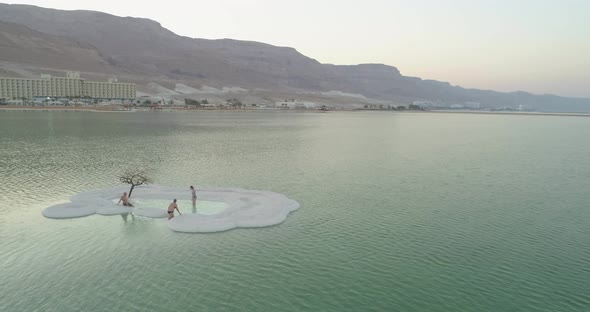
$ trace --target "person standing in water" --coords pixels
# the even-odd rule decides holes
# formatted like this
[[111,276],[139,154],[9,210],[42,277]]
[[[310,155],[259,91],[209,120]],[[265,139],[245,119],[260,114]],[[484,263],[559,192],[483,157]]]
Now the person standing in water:
[[169,206],[167,211],[168,213],[168,220],[172,219],[174,216],[174,212],[175,208],[177,210],[179,214],[181,214],[176,203],[177,201],[175,198],[172,203]]
[[134,206],[129,202],[129,200],[127,194],[127,192],[124,192],[122,196],[120,198],[119,202],[116,204],[118,205],[122,202],[123,202],[123,206],[132,207]]
[[192,195],[192,201],[193,213],[196,213],[196,198],[197,200],[196,192],[195,188],[192,186],[190,186],[191,191]]

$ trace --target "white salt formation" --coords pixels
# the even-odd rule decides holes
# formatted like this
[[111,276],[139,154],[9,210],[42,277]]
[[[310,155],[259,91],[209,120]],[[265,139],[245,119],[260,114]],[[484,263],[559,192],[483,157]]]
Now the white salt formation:
[[213,215],[185,214],[177,216],[168,222],[168,227],[174,231],[197,233],[225,231],[235,228],[240,228],[264,227],[282,223],[287,217],[290,212],[299,208],[299,204],[283,195],[276,193],[265,191],[255,191],[235,189],[219,189],[213,190],[200,191],[201,196],[198,198],[213,201],[221,201],[227,203],[228,207],[223,212]]
[[208,203],[216,208],[205,213],[194,214],[190,202],[191,194],[189,188],[168,187],[151,185],[137,188],[133,192],[131,202],[134,207],[117,206],[116,203],[123,192],[128,191],[128,186],[121,186],[113,188],[86,192],[72,196],[71,203],[55,205],[43,210],[43,215],[48,218],[61,219],[83,217],[94,214],[107,215],[113,215],[131,212],[138,216],[153,218],[167,218],[167,205],[175,198],[179,200],[179,207],[183,215],[179,215],[175,212],[176,217],[168,222],[168,226],[171,230],[179,232],[199,233],[224,231],[240,227],[244,228],[263,227],[279,224],[285,220],[290,212],[299,208],[299,203],[281,194],[265,191],[260,191],[237,189],[209,188],[205,189],[197,188],[197,208],[202,203]]
[[43,210],[42,214],[47,218],[62,219],[83,217],[95,214],[96,212],[96,208],[90,207],[83,204],[69,203],[51,206]]

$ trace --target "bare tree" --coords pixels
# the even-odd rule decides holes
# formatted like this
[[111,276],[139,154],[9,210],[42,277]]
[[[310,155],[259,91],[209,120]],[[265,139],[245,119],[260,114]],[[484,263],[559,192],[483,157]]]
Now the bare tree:
[[147,176],[147,172],[143,170],[137,169],[127,170],[123,174],[119,176],[119,181],[126,184],[130,184],[131,186],[128,197],[131,197],[132,192],[135,187],[140,185],[152,183],[152,179]]

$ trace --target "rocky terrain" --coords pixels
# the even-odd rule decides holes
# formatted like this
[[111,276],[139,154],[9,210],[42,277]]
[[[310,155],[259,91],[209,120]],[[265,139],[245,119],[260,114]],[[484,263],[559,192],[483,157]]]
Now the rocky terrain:
[[190,38],[174,34],[155,21],[141,18],[123,17],[92,11],[64,11],[24,5],[0,4],[0,74],[7,76],[34,76],[42,72],[55,73],[66,70],[79,70],[86,79],[102,79],[116,75],[120,80],[137,83],[141,95],[179,99],[188,98],[206,98],[222,100],[229,97],[239,97],[251,102],[269,103],[287,98],[291,98],[358,107],[368,103],[407,105],[415,101],[429,101],[440,103],[478,102],[486,108],[527,106],[540,111],[564,111],[569,112],[590,111],[590,99],[580,99],[543,95],[533,95],[525,92],[505,93],[481,90],[466,89],[443,82],[403,76],[397,68],[381,64],[364,64],[349,66],[322,64],[292,48],[274,46],[262,43],[227,39],[213,40]]

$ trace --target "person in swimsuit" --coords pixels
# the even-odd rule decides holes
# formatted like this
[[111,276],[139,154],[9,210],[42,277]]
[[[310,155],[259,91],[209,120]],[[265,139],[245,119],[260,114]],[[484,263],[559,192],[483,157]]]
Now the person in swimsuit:
[[124,192],[122,196],[120,198],[119,202],[116,204],[118,205],[122,202],[123,202],[123,206],[132,207],[134,206],[129,202],[129,200],[127,194],[127,192]]
[[172,203],[169,205],[168,210],[168,220],[172,219],[174,216],[174,212],[175,208],[177,210],[179,214],[181,214],[176,203],[177,201],[175,198]]
[[192,199],[193,213],[196,213],[196,198],[197,200],[196,192],[195,188],[192,186],[190,186],[190,187],[192,194]]

